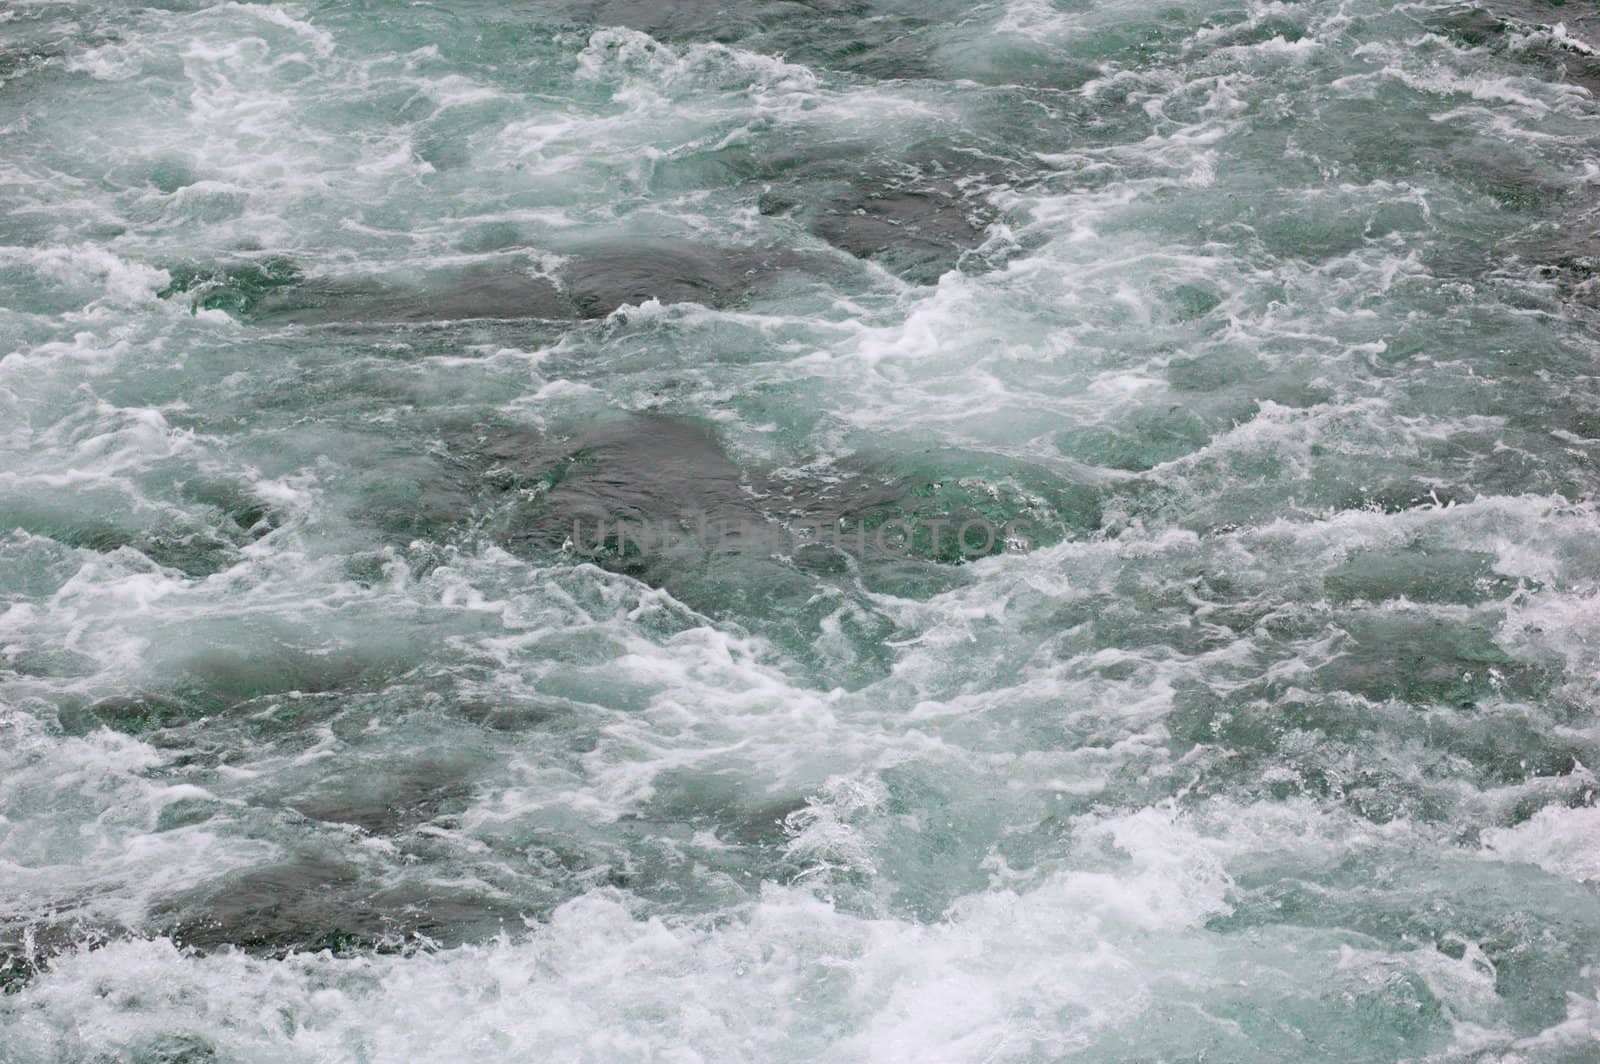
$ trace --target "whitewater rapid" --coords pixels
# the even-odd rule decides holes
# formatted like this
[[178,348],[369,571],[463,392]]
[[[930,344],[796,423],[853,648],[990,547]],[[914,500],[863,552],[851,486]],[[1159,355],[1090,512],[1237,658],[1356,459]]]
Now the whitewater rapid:
[[1591,1061],[1600,1058],[1600,379],[1597,368],[1600,25],[1574,4],[1436,0],[863,0],[216,3],[19,0],[0,12],[0,1061]]

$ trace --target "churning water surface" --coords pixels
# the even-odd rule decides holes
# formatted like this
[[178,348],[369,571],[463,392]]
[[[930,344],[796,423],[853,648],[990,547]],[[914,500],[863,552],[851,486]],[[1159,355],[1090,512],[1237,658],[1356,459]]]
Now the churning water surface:
[[144,1061],[1594,1062],[1600,1055],[1600,665],[1600,17],[1579,0],[502,0],[289,2],[7,0],[0,21],[0,1062]]

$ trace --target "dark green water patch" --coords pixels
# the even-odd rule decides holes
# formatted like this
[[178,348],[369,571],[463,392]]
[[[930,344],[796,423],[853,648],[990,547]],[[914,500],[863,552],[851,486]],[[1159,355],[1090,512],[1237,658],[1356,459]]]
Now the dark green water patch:
[[63,705],[57,714],[63,731],[69,735],[83,735],[103,727],[126,734],[135,735],[185,725],[203,715],[203,711],[181,699],[151,694],[132,694],[103,698],[85,706]]
[[[859,555],[864,560],[914,559],[946,565],[1095,532],[1101,521],[1099,488],[978,454],[932,451],[908,457],[858,456],[835,468],[809,472],[740,467],[701,427],[657,417],[632,417],[612,426],[564,438],[501,429],[450,444],[463,468],[479,470],[488,512],[479,527],[497,540],[515,545],[557,547],[569,541],[583,553],[646,564],[654,552],[687,557],[725,549],[732,556],[784,555],[810,547]],[[810,564],[826,564],[813,553]]]
[[805,257],[791,251],[700,247],[668,241],[638,239],[585,246],[574,250],[559,274],[565,293],[580,316],[587,318],[604,317],[622,305],[656,300],[668,304],[688,301],[718,308],[735,304],[788,272],[814,265]]
[[1495,556],[1487,553],[1413,543],[1397,549],[1375,549],[1355,553],[1325,575],[1323,584],[1334,601],[1363,600],[1376,603],[1403,598],[1411,602],[1473,604],[1484,600],[1502,600],[1516,589],[1517,582],[1494,571]]
[[[398,324],[484,320],[562,321],[605,316],[624,304],[694,302],[718,308],[739,303],[789,274],[822,268],[819,260],[790,251],[698,246],[684,242],[642,238],[596,242],[562,249],[567,260],[554,275],[539,274],[537,265],[508,248],[498,261],[469,267],[365,278],[313,275],[286,258],[217,266],[170,266],[172,282],[159,293],[163,298],[184,298],[197,310],[222,310],[248,322],[279,325]],[[501,241],[517,241],[515,234],[502,234]]]
[[180,638],[166,659],[154,667],[142,689],[88,700],[65,699],[57,713],[62,729],[70,735],[83,735],[102,727],[142,737],[156,745],[183,749],[196,740],[189,726],[220,718],[224,731],[237,726],[257,740],[284,737],[302,744],[316,740],[307,726],[337,714],[347,701],[394,684],[415,664],[414,647],[341,643],[331,646],[289,643],[248,622],[243,629],[224,635],[225,624],[200,625],[203,630]]
[[65,546],[107,554],[130,547],[158,565],[174,569],[190,577],[205,577],[221,571],[238,561],[238,549],[251,538],[233,526],[191,524],[164,517],[147,524],[123,523],[76,508],[83,501],[57,497],[6,502],[0,499],[0,528],[21,530],[50,539]]
[[1425,610],[1376,608],[1347,614],[1336,621],[1348,637],[1339,655],[1314,672],[1316,689],[1346,691],[1377,701],[1393,698],[1421,705],[1442,705],[1465,709],[1504,697],[1540,699],[1564,679],[1560,666],[1529,663],[1512,658],[1494,640],[1494,626],[1499,619],[1486,615],[1474,621],[1439,616]]
[[753,0],[747,3],[729,4],[722,0],[681,0],[670,4],[655,3],[650,0],[539,0],[537,5],[548,18],[559,19],[576,28],[595,28],[619,26],[640,31],[662,41],[710,41],[732,43],[752,34],[764,26],[787,22],[815,20],[819,13],[818,6],[785,0]]
[[1537,781],[1556,790],[1581,791],[1581,780],[1569,775],[1600,752],[1600,743],[1579,736],[1569,725],[1582,716],[1567,710],[1546,712],[1508,702],[1479,712],[1416,706],[1397,701],[1375,702],[1338,693],[1312,694],[1280,683],[1262,682],[1222,696],[1202,688],[1180,689],[1167,720],[1175,754],[1191,767],[1182,777],[1185,796],[1198,802],[1224,795],[1243,802],[1307,798],[1339,805],[1355,816],[1379,824],[1398,820],[1447,826],[1482,814],[1480,795]]
[[1581,975],[1600,942],[1600,897],[1582,885],[1553,877],[1536,868],[1474,860],[1469,855],[1428,858],[1414,852],[1401,856],[1380,851],[1352,854],[1327,867],[1289,866],[1266,857],[1233,868],[1236,891],[1233,914],[1212,919],[1210,929],[1234,935],[1256,927],[1279,925],[1340,929],[1376,940],[1391,949],[1440,949],[1460,955],[1463,942],[1475,944],[1492,967],[1496,997],[1520,1033],[1532,1034],[1566,1018],[1567,990],[1582,987]]
[[433,895],[418,889],[385,887],[365,882],[355,866],[330,858],[305,855],[229,876],[220,884],[212,884],[160,904],[151,922],[180,945],[205,951],[234,947],[269,956],[328,950],[336,954],[415,949],[418,934],[444,945],[459,944],[463,932],[490,936],[510,921],[521,927],[517,907],[482,898],[468,899],[445,893]]
[[911,456],[861,455],[828,469],[780,469],[734,462],[704,427],[663,417],[627,415],[593,427],[540,431],[508,425],[460,426],[444,430],[433,453],[411,459],[412,474],[394,479],[394,495],[377,511],[387,532],[466,542],[491,542],[528,558],[593,563],[664,589],[696,611],[758,631],[804,661],[815,656],[823,628],[835,626],[857,655],[850,665],[834,660],[838,681],[854,686],[886,668],[893,655],[883,648],[894,629],[863,592],[926,598],[965,582],[965,562],[1095,534],[1100,521],[1100,488],[977,453],[930,451]]
[[[16,48],[0,48],[0,88],[7,88],[6,83],[18,82],[32,73],[45,67],[59,62],[63,53],[55,49],[39,47],[20,47]],[[16,91],[13,87],[7,91]]]
[[1429,714],[1424,728],[1430,745],[1453,754],[1473,766],[1485,786],[1513,785],[1537,778],[1555,778],[1575,770],[1576,766],[1593,763],[1600,750],[1600,742],[1577,730],[1588,717],[1584,710],[1552,700],[1550,706],[1534,710],[1513,704],[1478,713],[1439,711]]
[[995,172],[1003,165],[987,153],[918,147],[890,160],[865,144],[840,144],[817,147],[785,146],[752,160],[753,178],[764,183],[757,202],[763,216],[787,215],[839,250],[876,263],[906,279],[931,284],[981,244],[996,213],[980,194],[984,189],[1005,179]]
[[556,700],[501,699],[496,701],[476,700],[455,703],[453,712],[463,719],[492,732],[511,733],[536,732],[560,728],[571,720],[573,712],[572,705]]
[[757,0],[736,4],[718,0],[680,0],[665,4],[642,0],[540,0],[539,7],[547,19],[581,30],[620,26],[646,33],[663,42],[717,42],[778,56],[818,69],[830,69],[873,78],[918,78],[937,73],[932,53],[938,44],[937,30],[968,10],[954,0],[932,0],[917,4],[870,2],[866,0]]
[[[125,1056],[119,1056],[118,1060],[126,1060],[128,1064],[207,1064],[222,1059],[213,1043],[199,1034],[185,1033],[168,1033],[138,1038],[125,1050]],[[94,1064],[111,1064],[113,1057],[93,1057]]]
[[178,665],[176,688],[202,704],[226,707],[266,695],[294,692],[316,693],[382,684],[393,678],[393,672],[405,667],[408,659],[401,653],[368,655],[358,652],[332,655],[306,648],[285,645],[248,647],[230,644],[218,645],[191,655]]
[[185,298],[195,310],[221,310],[242,318],[252,318],[261,306],[280,290],[304,283],[303,271],[293,260],[280,256],[271,256],[258,260],[206,265],[187,263],[167,265],[170,283],[157,294],[164,299]]
[[258,497],[246,486],[230,480],[202,476],[184,480],[179,490],[186,498],[215,508],[239,530],[254,535],[264,534],[278,523],[269,505]]
[[396,762],[363,762],[338,777],[320,782],[311,792],[288,803],[298,814],[327,823],[354,825],[371,834],[393,835],[446,814],[462,812],[470,802],[478,760],[468,751],[443,750],[424,756],[409,756]]
[[574,318],[574,306],[550,279],[529,275],[525,269],[483,267],[461,271],[442,271],[438,276],[410,281],[401,278],[368,280],[308,275],[292,260],[280,257],[239,264],[168,267],[174,281],[159,294],[164,298],[185,297],[196,310],[223,310],[246,321],[280,324],[399,323],[470,319]]
[[[1056,433],[1055,442],[1061,452],[1094,466],[1133,472],[1144,472],[1164,463],[1202,450],[1215,434],[1231,426],[1221,418],[1205,417],[1174,403],[1166,409],[1136,414],[1120,420],[1116,425],[1088,425]],[[1240,411],[1246,421],[1255,411]]]
[[[1569,80],[1593,91],[1600,91],[1600,58],[1591,51],[1600,43],[1600,15],[1590,3],[1555,0],[1485,0],[1481,3],[1464,3],[1421,14],[1422,20],[1429,28],[1468,48],[1484,48],[1501,57],[1513,52],[1519,62],[1542,67],[1548,78]],[[1574,41],[1564,44],[1544,35],[1530,41],[1525,35],[1541,27],[1552,27],[1560,22]]]
[[401,278],[375,280],[316,278],[263,297],[249,308],[249,319],[277,324],[404,323],[482,319],[563,319],[575,316],[572,305],[553,281],[512,267],[486,267],[460,271],[445,271],[435,276],[413,280]]

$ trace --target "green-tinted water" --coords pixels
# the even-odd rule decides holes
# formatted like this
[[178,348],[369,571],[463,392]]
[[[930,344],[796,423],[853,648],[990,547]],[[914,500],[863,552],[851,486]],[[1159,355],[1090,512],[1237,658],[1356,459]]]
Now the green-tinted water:
[[0,1036],[0,1061],[1590,1061],[1600,1057],[1600,577],[1595,201],[1600,168],[1600,20],[1575,2],[1006,0],[817,2],[77,3],[25,0],[0,9]]

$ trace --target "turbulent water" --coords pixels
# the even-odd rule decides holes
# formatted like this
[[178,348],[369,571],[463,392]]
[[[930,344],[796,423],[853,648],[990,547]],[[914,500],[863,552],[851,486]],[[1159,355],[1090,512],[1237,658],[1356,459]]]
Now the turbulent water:
[[1600,362],[1600,19],[1576,1],[1318,0],[330,0],[317,4],[7,0],[0,21],[0,1061],[1597,1061],[1600,1051]]

